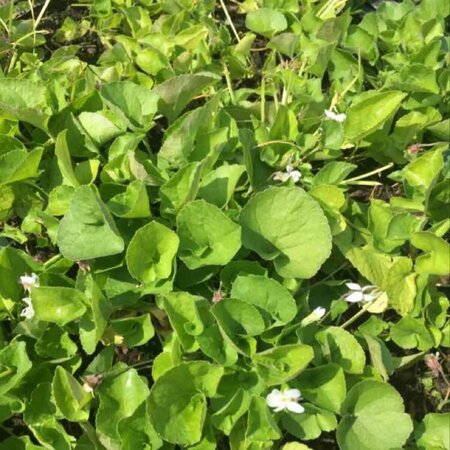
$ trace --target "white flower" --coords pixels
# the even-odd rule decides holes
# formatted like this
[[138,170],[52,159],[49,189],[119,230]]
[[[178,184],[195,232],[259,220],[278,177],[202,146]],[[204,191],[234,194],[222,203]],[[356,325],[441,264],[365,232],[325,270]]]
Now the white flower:
[[31,319],[34,317],[35,313],[32,303],[32,301],[30,297],[26,297],[21,300],[27,304],[27,307],[26,307],[21,311],[20,316],[25,318],[27,319]]
[[319,321],[326,313],[326,308],[320,307],[318,307],[313,310],[313,313],[317,318]]
[[346,115],[347,114],[343,113],[338,114],[331,110],[325,110],[324,113],[327,119],[332,120],[337,122],[342,123],[346,120]]
[[380,295],[380,291],[375,287],[377,286],[369,285],[362,287],[356,283],[346,283],[346,286],[351,290],[344,296],[344,300],[350,303],[367,302],[371,301],[375,299]]
[[297,402],[301,397],[301,392],[297,389],[286,389],[282,392],[277,389],[273,389],[266,398],[266,402],[269,407],[273,408],[275,412],[286,410],[296,413],[304,413],[304,407]]
[[297,170],[293,170],[293,168],[292,164],[288,164],[285,172],[276,172],[273,177],[274,180],[285,182],[291,179],[296,183],[300,180],[301,176],[301,173]]
[[26,274],[20,277],[19,282],[23,287],[23,289],[29,292],[30,292],[31,288],[34,287],[39,287],[39,282],[38,275],[32,272],[31,276],[30,276]]
[[323,317],[326,313],[326,308],[321,307],[317,307],[307,316],[301,321],[301,325],[304,326],[314,323],[322,319]]
[[82,387],[84,391],[90,394],[93,394],[94,390],[92,386],[91,386],[86,382],[85,382]]

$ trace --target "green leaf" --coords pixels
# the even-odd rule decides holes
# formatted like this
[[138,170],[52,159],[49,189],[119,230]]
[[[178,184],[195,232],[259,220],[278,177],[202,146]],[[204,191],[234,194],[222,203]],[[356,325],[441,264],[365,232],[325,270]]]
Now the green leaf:
[[158,304],[167,314],[171,325],[177,333],[183,348],[188,352],[197,350],[198,346],[195,338],[204,331],[204,326],[200,314],[200,310],[206,303],[201,297],[197,297],[186,292],[174,292],[162,295],[158,299]]
[[343,450],[393,450],[403,447],[413,428],[412,420],[409,415],[404,413],[404,407],[402,399],[398,392],[388,384],[376,381],[362,381],[351,389],[343,405],[342,410],[343,417],[338,427],[337,436],[339,447]]
[[136,84],[130,81],[119,81],[103,85],[100,91],[101,95],[111,110],[126,123],[129,128],[136,131],[143,130],[148,130],[152,125],[154,116],[157,110],[157,105],[159,98],[155,92],[141,85]]
[[105,379],[100,386],[98,391],[99,405],[96,416],[96,425],[98,434],[101,442],[107,448],[120,448],[120,437],[118,428],[121,421],[133,415],[139,406],[145,401],[149,394],[149,390],[146,384],[135,369],[128,368],[124,365],[116,366],[118,370],[126,369],[123,372]]
[[194,269],[205,266],[212,265],[225,265],[232,259],[241,247],[240,226],[227,217],[219,208],[202,200],[199,200],[186,204],[177,216],[177,230],[180,240],[180,258],[190,269]]
[[201,72],[194,74],[185,74],[174,77],[157,85],[154,91],[160,98],[158,105],[158,109],[172,122],[175,120],[187,105],[195,96],[211,85],[220,80],[219,76],[210,72]]
[[324,165],[314,177],[313,180],[313,184],[316,186],[326,184],[324,185],[333,184],[338,184],[345,180],[349,174],[357,168],[356,164],[352,164],[345,162],[337,161],[333,161]]
[[186,204],[195,199],[199,186],[200,176],[202,168],[202,164],[197,162],[193,162],[180,169],[173,177],[162,186],[160,190],[161,202],[161,209],[162,215],[167,214],[175,214]]
[[291,344],[275,347],[254,355],[253,360],[256,364],[257,371],[264,380],[268,386],[277,385],[287,382],[294,378],[310,363],[314,356],[313,348],[307,345],[295,344]]
[[211,417],[212,422],[215,427],[223,432],[227,435],[230,435],[231,431],[238,421],[247,411],[250,405],[251,398],[248,392],[241,388],[239,388],[227,403],[219,410],[214,413]]
[[110,325],[115,334],[124,337],[124,343],[127,347],[132,348],[146,344],[154,335],[154,330],[149,313],[135,317],[124,317],[116,319],[110,321]]
[[48,90],[41,84],[25,79],[11,78],[3,77],[0,87],[0,109],[21,121],[27,122],[43,130],[47,130],[47,123],[51,113],[48,97]]
[[28,152],[26,149],[17,149],[4,153],[0,153],[0,186],[29,178],[36,177],[43,152],[43,148],[37,148]]
[[330,363],[325,365],[307,369],[300,374],[294,381],[294,385],[301,391],[302,397],[320,407],[335,413],[339,413],[342,404],[346,395],[346,384],[344,372],[339,365]]
[[126,187],[126,191],[116,195],[109,200],[108,207],[115,216],[129,219],[144,218],[151,216],[149,201],[145,184],[139,180],[134,180]]
[[264,319],[255,307],[239,300],[231,299],[227,299],[217,303],[212,307],[211,311],[216,319],[222,332],[236,348],[236,350],[247,355],[253,354],[256,350],[256,341],[252,336],[260,335],[265,329]]
[[85,407],[92,396],[83,389],[83,388],[73,376],[62,367],[58,366],[55,371],[52,384],[52,394],[56,405],[59,410],[66,419],[73,422],[83,422],[88,420],[89,416],[89,411]]
[[270,314],[277,324],[285,324],[293,320],[297,312],[297,308],[295,300],[287,289],[276,281],[272,279],[257,275],[248,275],[244,276],[238,276],[233,283],[231,293],[231,297],[241,300],[258,307]]
[[248,415],[246,434],[246,439],[250,441],[269,441],[279,439],[281,436],[281,432],[270,412],[266,403],[265,399],[258,397],[253,397],[250,404]]
[[154,221],[136,231],[128,247],[126,255],[126,260],[128,269],[131,275],[142,282],[148,284],[153,283],[169,278],[173,271],[173,265],[179,244],[179,238],[174,232],[158,222]]
[[288,26],[288,24],[284,14],[276,10],[269,8],[261,8],[247,14],[245,24],[248,29],[256,33],[267,37],[271,37],[280,32],[285,30]]
[[69,210],[62,219],[58,230],[57,243],[63,256],[72,260],[87,260],[116,254],[122,252],[124,248],[124,243],[117,230],[113,220],[108,210],[99,197],[95,189],[87,186],[81,186],[75,192]]
[[245,171],[245,167],[237,164],[230,165],[223,165],[210,172],[203,178],[199,188],[198,197],[203,199],[215,205],[220,208],[223,208],[232,198],[237,184],[240,178]]
[[354,101],[354,103],[347,111],[347,118],[344,125],[345,137],[348,141],[355,142],[360,140],[373,132],[380,127],[387,120],[395,114],[406,94],[398,91],[388,91],[384,92],[372,91],[367,91]]
[[90,307],[83,316],[80,321],[80,340],[84,351],[88,354],[93,354],[98,343],[102,337],[107,326],[108,320],[113,310],[113,306],[109,300],[104,295],[92,275],[87,275],[83,283],[83,287],[85,294],[90,300]]
[[334,414],[328,411],[318,408],[313,405],[306,404],[304,406],[305,410],[302,414],[288,413],[283,413],[282,418],[282,425],[288,432],[299,439],[304,440],[316,439],[321,435],[322,431],[332,431],[336,428],[337,424],[336,418]]
[[426,252],[426,253],[417,257],[415,263],[415,269],[417,273],[426,274],[442,275],[444,276],[449,274],[450,270],[449,262],[450,260],[450,245],[443,239],[428,231],[414,233],[411,237],[411,242],[413,246]]
[[347,331],[339,327],[331,326],[317,333],[316,338],[321,345],[324,356],[331,362],[333,362],[341,366],[345,372],[352,374],[359,374],[363,372],[366,359],[364,352],[355,337]]
[[35,347],[36,353],[43,358],[53,359],[68,358],[74,355],[78,349],[77,345],[71,340],[68,333],[61,328],[55,325],[49,325],[45,331],[36,342]]
[[75,289],[66,287],[34,287],[32,291],[31,295],[36,317],[39,320],[55,323],[61,327],[72,321],[82,316],[86,310],[87,298],[79,291]]
[[201,335],[196,336],[196,340],[202,352],[211,358],[217,363],[225,367],[231,366],[235,364],[238,358],[237,352],[233,346],[221,333],[218,324],[214,324],[205,330]]
[[310,197],[300,188],[280,187],[282,188],[272,188],[257,194],[246,204],[241,213],[240,221],[242,226],[242,238],[244,246],[256,252],[264,259],[274,261],[276,271],[283,277],[298,278],[310,278],[316,274],[322,264],[328,257],[331,251],[331,234],[326,217],[317,202]]
[[25,342],[20,342],[16,341],[9,344],[0,351],[0,395],[4,395],[9,391],[17,386],[32,367],[32,363],[27,355]]
[[450,428],[448,425],[450,421],[450,413],[430,413],[426,415],[421,423],[415,431],[416,441],[419,450],[427,450],[431,449],[435,450],[446,450],[450,449]]
[[428,350],[434,346],[434,341],[433,336],[421,320],[406,316],[392,326],[390,334],[393,341],[401,347],[407,349],[418,348],[421,350]]
[[150,417],[156,431],[165,441],[182,446],[195,444],[201,440],[203,427],[205,420],[207,406],[206,398],[214,396],[223,373],[223,368],[204,362],[195,362],[183,363],[171,369],[158,378],[152,387],[149,398],[150,404]]

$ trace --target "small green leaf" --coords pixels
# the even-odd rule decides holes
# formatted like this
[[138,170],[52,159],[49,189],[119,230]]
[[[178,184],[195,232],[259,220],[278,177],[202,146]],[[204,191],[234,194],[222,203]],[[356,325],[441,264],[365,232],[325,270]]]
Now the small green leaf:
[[62,367],[58,366],[55,371],[52,384],[52,392],[55,403],[59,410],[66,419],[73,422],[80,422],[87,421],[89,417],[89,411],[85,407],[92,396],[83,389],[83,388],[73,376]]
[[171,230],[158,222],[154,221],[136,231],[127,249],[126,258],[127,266],[130,273],[133,277],[145,283],[154,283],[169,278],[173,271],[173,264],[179,245],[179,237]]
[[280,32],[285,30],[288,26],[288,24],[284,14],[274,9],[268,8],[261,8],[247,14],[245,24],[248,29],[256,33],[267,37],[271,37]]

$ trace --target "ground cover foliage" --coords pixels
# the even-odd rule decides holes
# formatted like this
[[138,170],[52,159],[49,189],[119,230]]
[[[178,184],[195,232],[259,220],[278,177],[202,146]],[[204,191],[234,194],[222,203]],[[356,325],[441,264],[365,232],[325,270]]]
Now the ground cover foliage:
[[266,0],[220,1],[168,0],[0,1],[0,420],[1,450],[135,449],[340,449],[345,450],[450,449],[449,366],[450,325],[447,317],[449,273],[449,216],[448,104],[450,87],[446,26],[450,5],[446,0],[383,2],[332,0]]

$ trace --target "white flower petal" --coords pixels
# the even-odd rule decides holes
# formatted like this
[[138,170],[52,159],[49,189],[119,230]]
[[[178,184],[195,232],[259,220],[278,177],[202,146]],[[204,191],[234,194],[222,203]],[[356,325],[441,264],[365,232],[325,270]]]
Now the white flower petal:
[[371,290],[375,290],[376,288],[376,286],[372,285],[367,285],[361,288],[362,292],[370,291]]
[[273,179],[278,181],[285,182],[289,179],[289,175],[288,173],[280,172],[276,172],[273,177]]
[[359,284],[350,282],[351,283],[345,283],[345,284],[350,290],[355,291],[361,291],[362,289],[360,285]]
[[267,395],[266,400],[266,402],[269,407],[273,408],[284,407],[284,403],[283,394],[278,389],[274,389]]
[[289,402],[287,403],[286,404],[286,410],[287,408],[290,412],[297,413],[302,413],[305,411],[304,407],[300,404],[296,402]]
[[301,393],[299,389],[293,388],[292,389],[288,389],[284,391],[283,392],[284,397],[287,398],[292,401],[292,400],[296,400],[300,399],[301,395]]
[[343,123],[346,119],[346,114],[344,113],[339,113],[341,114],[336,114],[334,119],[336,122]]
[[301,176],[301,174],[298,170],[294,170],[288,173],[289,178],[290,178],[296,183],[300,180]]
[[326,314],[326,309],[322,307],[318,307],[314,309],[313,313],[320,319]]
[[364,300],[364,294],[363,296],[362,292],[351,292],[344,297],[344,300],[350,303],[356,303],[360,302]]
[[363,301],[367,302],[371,301],[375,299],[379,296],[379,293],[377,292],[375,293],[367,294],[363,294]]

